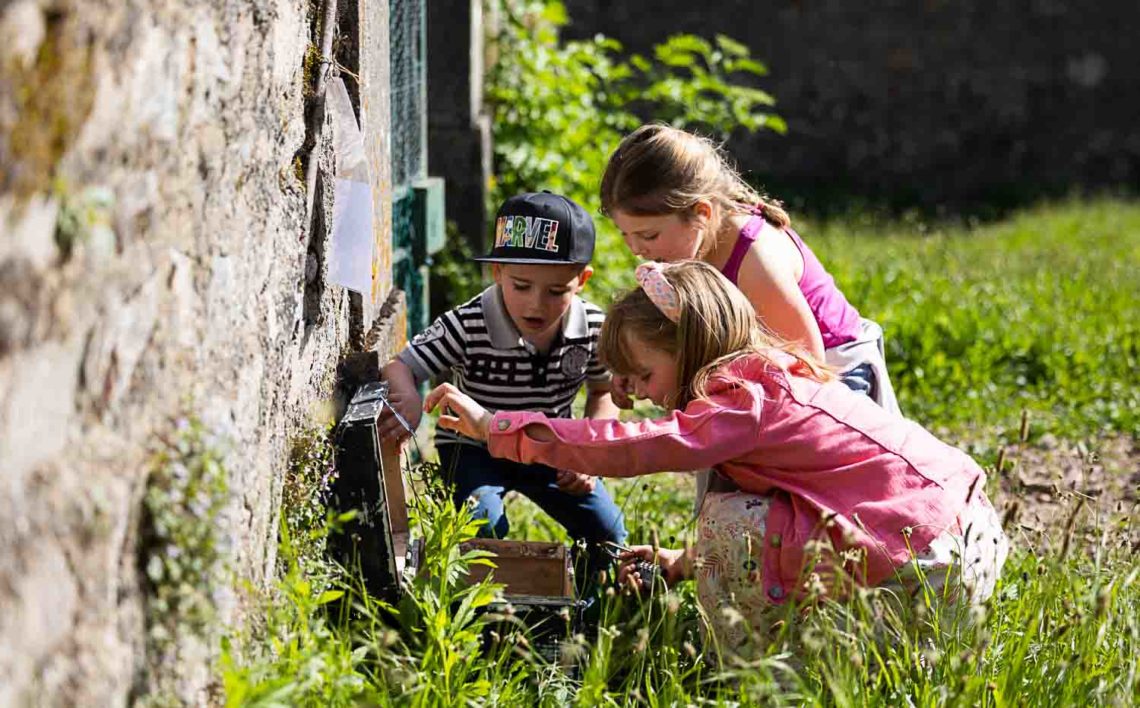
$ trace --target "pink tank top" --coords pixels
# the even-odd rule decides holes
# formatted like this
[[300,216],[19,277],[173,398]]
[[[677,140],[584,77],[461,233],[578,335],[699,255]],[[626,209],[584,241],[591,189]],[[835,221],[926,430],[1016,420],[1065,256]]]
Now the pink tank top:
[[[815,255],[794,230],[789,227],[784,229],[800,251],[804,264],[803,272],[798,284],[820,328],[825,349],[841,345],[856,339],[860,325],[860,316],[857,310],[850,304]],[[759,211],[754,211],[754,215],[742,228],[733,250],[722,271],[733,284],[737,284],[740,267],[746,253],[767,223]]]

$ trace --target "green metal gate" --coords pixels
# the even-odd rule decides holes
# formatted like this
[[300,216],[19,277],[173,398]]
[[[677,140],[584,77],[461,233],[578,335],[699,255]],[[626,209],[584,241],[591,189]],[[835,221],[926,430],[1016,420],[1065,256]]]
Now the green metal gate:
[[407,294],[409,338],[428,325],[428,272],[432,255],[442,248],[445,236],[443,179],[427,177],[426,0],[391,0],[390,8],[391,134],[391,152],[393,195],[393,267],[395,284]]

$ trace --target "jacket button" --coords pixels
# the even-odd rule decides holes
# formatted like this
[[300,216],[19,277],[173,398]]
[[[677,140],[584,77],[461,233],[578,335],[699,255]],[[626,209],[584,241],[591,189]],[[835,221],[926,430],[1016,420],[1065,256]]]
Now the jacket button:
[[783,587],[779,585],[774,585],[768,589],[768,595],[775,600],[779,600],[783,598],[785,593]]
[[769,543],[771,547],[775,548],[779,548],[782,542],[782,538],[780,534],[776,533],[770,536]]
[[498,431],[506,431],[510,426],[510,421],[504,419],[500,419],[497,423]]

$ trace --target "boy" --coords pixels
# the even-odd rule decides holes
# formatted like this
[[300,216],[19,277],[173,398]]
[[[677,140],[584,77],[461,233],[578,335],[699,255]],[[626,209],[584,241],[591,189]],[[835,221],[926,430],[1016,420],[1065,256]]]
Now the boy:
[[[490,254],[476,261],[491,263],[494,284],[471,300],[441,315],[384,368],[391,403],[414,429],[422,417],[422,401],[416,384],[450,369],[457,387],[489,410],[534,410],[553,417],[571,417],[571,404],[584,382],[587,386],[586,417],[617,418],[618,410],[610,399],[610,377],[597,358],[598,337],[605,313],[577,296],[591,276],[595,233],[592,220],[581,206],[562,196],[544,192],[521,194],[506,200],[497,214],[494,244]],[[490,457],[485,444],[439,428],[435,440],[442,469],[454,475],[454,503],[458,506],[471,497],[476,501],[475,517],[487,519],[479,534],[503,538],[510,530],[502,499],[510,489],[525,494],[566,529],[570,536],[594,544],[608,542],[623,543],[627,537],[622,515],[599,478],[537,465],[524,465]],[[381,422],[381,435],[396,438],[408,435],[390,413]],[[603,553],[591,553],[591,577],[604,566]]]

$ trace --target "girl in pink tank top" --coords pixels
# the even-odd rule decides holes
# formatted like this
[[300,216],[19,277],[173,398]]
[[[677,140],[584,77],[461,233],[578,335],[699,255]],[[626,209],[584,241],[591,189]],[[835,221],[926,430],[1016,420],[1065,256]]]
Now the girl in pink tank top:
[[[859,334],[860,316],[856,309],[850,305],[829,274],[797,233],[789,226],[782,229],[784,235],[793,242],[803,261],[803,271],[797,282],[800,291],[811,310],[820,331],[824,348],[829,349],[854,341]],[[765,220],[762,206],[756,206],[751,217],[739,231],[739,235],[722,272],[734,285],[738,285],[740,266],[759,238],[780,238],[779,230]]]
[[[880,327],[860,317],[808,246],[790,226],[789,216],[778,204],[763,198],[738,175],[712,141],[665,125],[645,125],[625,137],[610,159],[601,183],[602,210],[618,226],[631,250],[640,257],[667,262],[698,258],[720,269],[746,296],[767,328],[779,339],[798,346],[841,371],[841,378],[853,389],[867,394],[889,411],[899,412],[884,364]],[[615,401],[622,405],[624,379],[615,379]]]

